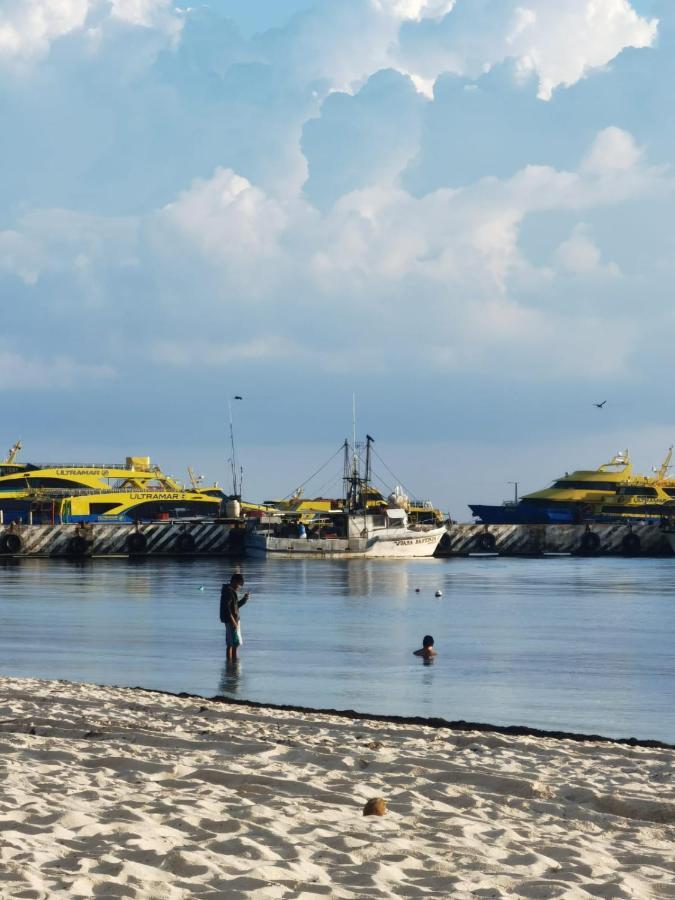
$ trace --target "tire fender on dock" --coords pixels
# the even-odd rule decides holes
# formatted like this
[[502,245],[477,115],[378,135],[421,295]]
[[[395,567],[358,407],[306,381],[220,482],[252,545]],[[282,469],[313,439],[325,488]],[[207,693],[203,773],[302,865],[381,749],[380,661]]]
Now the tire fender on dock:
[[599,550],[601,543],[600,536],[596,533],[589,530],[584,533],[581,538],[580,545],[582,552],[589,553],[594,553]]
[[132,554],[142,554],[146,553],[148,544],[146,536],[142,533],[137,531],[130,534],[127,539],[126,544],[128,552]]
[[631,531],[623,537],[621,544],[622,553],[626,555],[636,555],[640,553],[641,549],[641,541],[639,536]]
[[90,545],[86,538],[81,535],[75,535],[69,539],[66,547],[66,551],[68,555],[76,557],[81,557],[86,555],[89,549]]
[[12,555],[17,553],[21,550],[22,544],[20,536],[11,532],[6,532],[0,539],[0,554],[4,555],[8,554]]
[[196,542],[194,536],[184,531],[177,539],[176,543],[176,547],[179,552],[185,554],[194,552],[196,548]]
[[476,537],[476,544],[482,552],[494,552],[496,548],[496,539],[494,535],[488,531],[484,531]]

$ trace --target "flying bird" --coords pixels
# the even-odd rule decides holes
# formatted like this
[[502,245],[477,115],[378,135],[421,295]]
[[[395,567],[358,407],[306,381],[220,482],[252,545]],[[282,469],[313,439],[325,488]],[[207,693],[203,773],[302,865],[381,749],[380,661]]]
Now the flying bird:
[[607,400],[605,400],[599,403],[594,403],[593,405],[598,408],[601,409],[602,409],[607,402]]

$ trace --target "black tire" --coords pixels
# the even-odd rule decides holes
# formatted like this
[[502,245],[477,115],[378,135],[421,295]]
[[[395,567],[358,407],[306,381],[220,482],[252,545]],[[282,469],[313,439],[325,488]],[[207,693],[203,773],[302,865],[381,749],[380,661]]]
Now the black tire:
[[582,536],[580,544],[582,552],[587,553],[596,553],[600,548],[601,543],[600,538],[595,532],[587,531]]
[[494,552],[496,547],[496,538],[491,532],[486,531],[479,534],[476,540],[476,543],[480,550],[484,552]]
[[193,535],[189,533],[182,533],[178,538],[176,542],[176,548],[179,553],[186,554],[195,552],[196,544],[195,539]]
[[147,538],[142,532],[133,532],[128,536],[126,544],[128,552],[131,554],[138,555],[146,553],[147,549]]
[[67,546],[67,554],[74,557],[81,557],[87,554],[89,547],[89,542],[82,535],[75,535],[69,539]]
[[641,543],[640,538],[637,534],[630,532],[623,537],[621,545],[622,553],[625,555],[633,556],[639,554],[641,550]]
[[0,540],[0,554],[16,554],[21,550],[22,544],[21,538],[17,534],[11,533],[5,533]]

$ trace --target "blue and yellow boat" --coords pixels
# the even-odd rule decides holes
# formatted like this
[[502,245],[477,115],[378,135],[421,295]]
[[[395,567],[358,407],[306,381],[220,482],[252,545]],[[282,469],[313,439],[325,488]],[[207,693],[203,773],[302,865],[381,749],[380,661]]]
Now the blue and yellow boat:
[[664,461],[651,477],[634,474],[628,450],[616,455],[608,462],[593,470],[576,470],[559,478],[548,488],[525,495],[517,502],[506,502],[497,506],[470,504],[472,514],[484,524],[552,524],[651,518],[673,515],[675,503],[675,480],[667,477],[672,457],[671,447]]
[[11,449],[6,459],[0,463],[0,512],[5,525],[11,521],[94,522],[131,522],[192,517],[218,517],[226,496],[217,484],[203,488],[195,483],[188,489],[152,464],[149,457],[128,456],[125,463],[103,464],[44,463],[40,464],[17,462],[17,456],[22,444],[18,441]]

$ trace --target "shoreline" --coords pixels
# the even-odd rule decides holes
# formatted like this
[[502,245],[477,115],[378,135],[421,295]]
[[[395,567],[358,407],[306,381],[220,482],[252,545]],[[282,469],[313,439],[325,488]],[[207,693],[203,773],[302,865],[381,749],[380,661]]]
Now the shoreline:
[[[288,709],[151,690],[0,676],[0,896],[42,900],[111,896],[147,900],[187,900],[215,897],[279,900],[329,897],[338,900],[432,896],[472,898],[672,897],[675,878],[675,750],[609,740],[546,738],[497,728],[488,731],[370,716]],[[377,796],[386,800],[385,816],[363,816],[364,805]]]
[[257,709],[325,715],[356,721],[368,721],[391,724],[410,725],[457,731],[471,731],[517,737],[536,737],[557,740],[567,740],[579,742],[607,743],[633,747],[675,750],[675,744],[654,739],[627,737],[615,738],[602,735],[542,729],[524,725],[501,725],[463,720],[448,720],[441,717],[425,717],[363,712],[349,709],[340,709],[271,703],[263,701],[254,701],[241,698],[231,698],[225,695],[215,695],[211,697],[187,692],[174,692],[136,686],[129,689],[152,693],[156,693],[179,698],[190,698]]
[[[69,685],[89,685],[97,688],[127,690],[145,694],[195,700],[228,706],[311,715],[323,715],[348,720],[397,725],[406,725],[461,732],[475,732],[516,737],[530,737],[582,743],[604,743],[622,746],[652,749],[675,750],[675,744],[657,739],[629,737],[613,737],[599,734],[539,728],[526,725],[503,725],[465,720],[450,720],[440,717],[410,716],[325,707],[312,707],[300,705],[251,700],[218,695],[209,696],[185,691],[178,692],[138,685],[130,686],[92,682],[70,681],[66,679],[48,679],[33,678],[29,680],[45,684],[58,683]],[[0,673],[0,679],[21,680],[22,676],[13,676]]]

